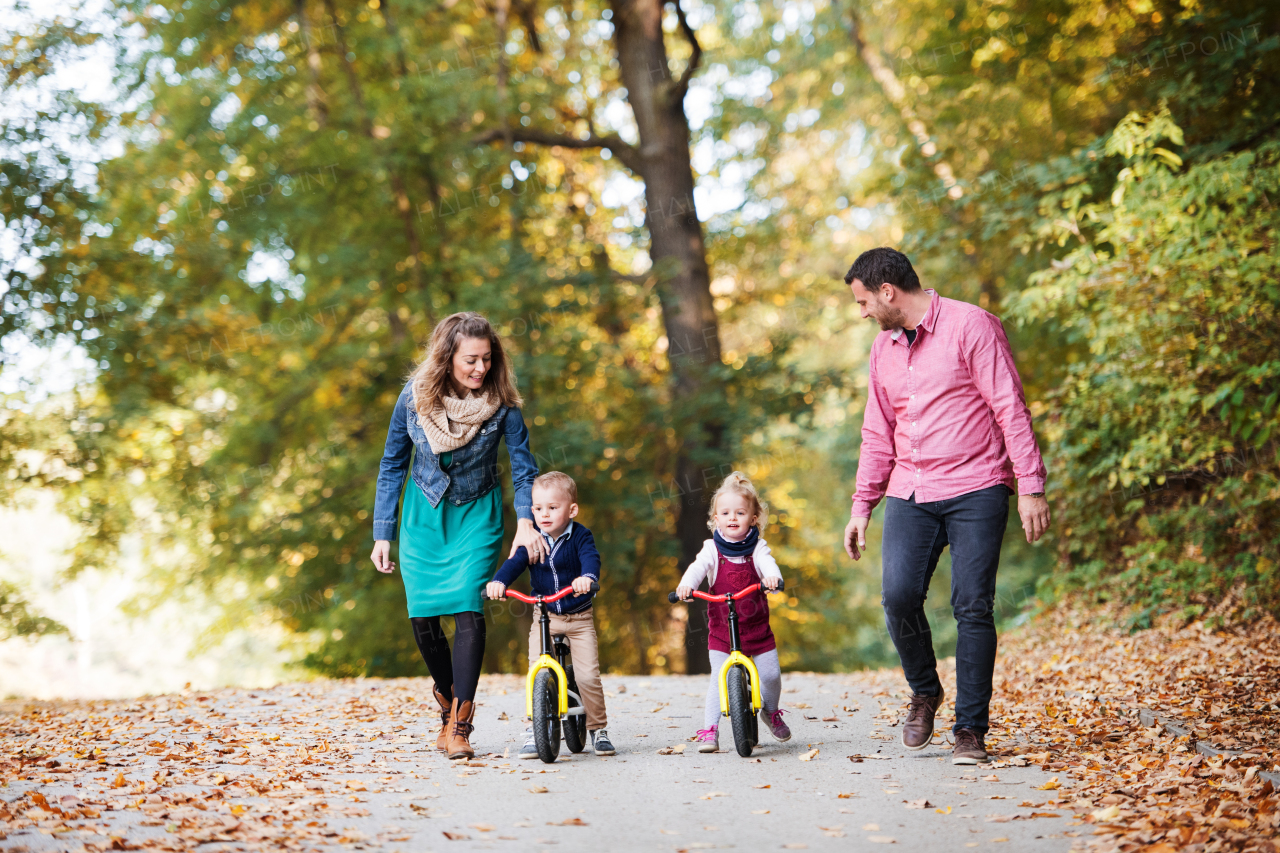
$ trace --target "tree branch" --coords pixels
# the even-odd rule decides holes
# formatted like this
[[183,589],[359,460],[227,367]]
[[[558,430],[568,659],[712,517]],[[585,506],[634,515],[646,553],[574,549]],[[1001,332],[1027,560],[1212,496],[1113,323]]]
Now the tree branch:
[[675,85],[673,92],[676,98],[682,101],[687,91],[692,77],[699,67],[702,54],[702,49],[681,5],[680,0],[674,0],[678,21],[682,32],[690,43],[692,52],[686,68]]
[[533,128],[510,126],[506,128],[490,129],[473,138],[472,142],[478,145],[508,139],[515,141],[548,146],[558,146],[576,149],[603,149],[608,150],[630,169],[643,177],[644,173],[644,163],[639,150],[628,144],[615,134],[601,136],[591,132],[586,139],[547,132]]
[[[881,89],[885,97],[898,112],[909,131],[913,134],[925,157],[932,157],[937,151],[927,127],[908,101],[906,89],[892,69],[884,60],[876,48],[868,44],[863,35],[862,26],[856,7],[856,0],[850,0],[847,4],[850,37],[860,57]],[[953,193],[962,193],[961,189],[956,189],[956,179],[951,165],[944,158],[933,164],[933,171]]]

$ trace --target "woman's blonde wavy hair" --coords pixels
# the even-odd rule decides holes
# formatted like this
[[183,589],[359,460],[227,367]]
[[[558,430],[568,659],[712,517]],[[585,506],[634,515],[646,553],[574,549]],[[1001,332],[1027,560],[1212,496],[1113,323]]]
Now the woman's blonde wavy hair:
[[454,394],[450,379],[452,361],[463,338],[487,339],[491,347],[491,365],[481,389],[481,394],[495,397],[500,405],[512,408],[521,408],[523,401],[517,387],[514,372],[499,336],[486,318],[475,312],[459,312],[438,322],[431,335],[425,356],[410,374],[414,401],[414,407],[420,417],[425,418],[440,405],[443,397]]
[[753,508],[753,513],[756,517],[756,527],[762,534],[768,523],[768,505],[761,500],[755,487],[748,477],[741,471],[734,471],[726,478],[714,493],[711,500],[708,521],[708,528],[714,531],[717,504],[720,497],[727,493],[734,493],[746,498]]

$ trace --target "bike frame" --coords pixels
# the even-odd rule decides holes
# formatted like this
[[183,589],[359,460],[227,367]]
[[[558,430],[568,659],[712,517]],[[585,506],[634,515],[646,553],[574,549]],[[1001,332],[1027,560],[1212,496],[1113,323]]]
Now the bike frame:
[[[728,675],[733,666],[742,665],[750,676],[751,704],[753,712],[759,711],[762,706],[762,700],[760,692],[760,676],[752,658],[742,652],[741,648],[736,601],[761,590],[762,584],[756,583],[733,594],[714,595],[693,590],[692,596],[710,602],[722,602],[728,605],[728,623],[731,650],[728,658],[722,666],[718,677],[721,713],[727,716],[730,712],[728,696]],[[674,599],[675,595],[673,592],[668,598]]]
[[544,669],[551,669],[557,677],[558,697],[558,715],[563,717],[569,714],[567,674],[561,665],[551,653],[552,647],[549,613],[546,605],[573,594],[572,587],[567,587],[550,596],[527,596],[522,593],[508,589],[504,595],[535,605],[540,612],[540,655],[530,667],[526,681],[526,717],[533,718],[533,697],[534,685],[538,672]]

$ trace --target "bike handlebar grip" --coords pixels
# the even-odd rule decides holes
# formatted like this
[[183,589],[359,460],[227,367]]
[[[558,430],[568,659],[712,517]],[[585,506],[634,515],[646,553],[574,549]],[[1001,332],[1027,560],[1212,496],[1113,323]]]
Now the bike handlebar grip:
[[590,587],[590,592],[595,593],[599,591],[600,589],[599,583],[593,580]]
[[669,603],[674,604],[680,600],[678,594],[675,592],[669,592],[668,599]]
[[785,588],[785,582],[783,579],[779,579],[778,585],[776,591],[782,592]]

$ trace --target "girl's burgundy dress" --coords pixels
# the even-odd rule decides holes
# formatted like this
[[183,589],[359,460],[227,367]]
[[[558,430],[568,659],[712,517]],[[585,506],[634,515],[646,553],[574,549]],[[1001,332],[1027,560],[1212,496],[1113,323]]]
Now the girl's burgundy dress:
[[[769,608],[765,591],[761,590],[735,602],[738,618],[739,635],[742,653],[752,657],[776,649],[776,642],[769,623]],[[741,563],[730,560],[718,553],[716,577],[710,591],[714,596],[738,592],[753,584],[762,582],[755,568],[753,559],[749,557]],[[709,649],[727,654],[731,651],[728,625],[728,605],[721,602],[708,602]]]

